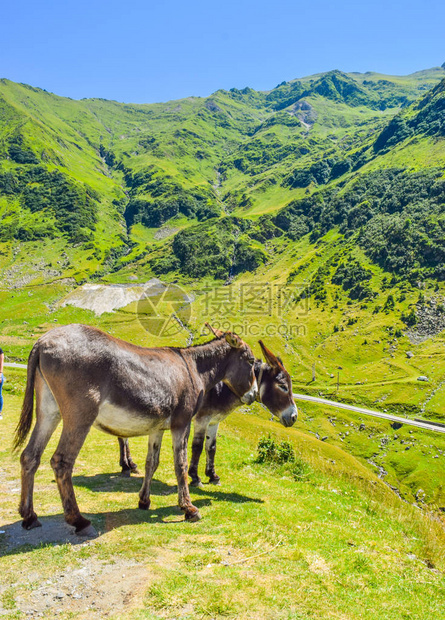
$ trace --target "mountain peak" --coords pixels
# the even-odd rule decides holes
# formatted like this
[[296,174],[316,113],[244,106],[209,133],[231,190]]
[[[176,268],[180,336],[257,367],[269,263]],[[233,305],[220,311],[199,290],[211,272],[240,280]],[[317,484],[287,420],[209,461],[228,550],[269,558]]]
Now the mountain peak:
[[323,75],[317,80],[311,84],[305,95],[318,94],[328,99],[338,102],[346,103],[351,106],[366,105],[370,105],[374,106],[376,102],[376,98],[374,94],[369,92],[348,75],[336,69],[328,72]]

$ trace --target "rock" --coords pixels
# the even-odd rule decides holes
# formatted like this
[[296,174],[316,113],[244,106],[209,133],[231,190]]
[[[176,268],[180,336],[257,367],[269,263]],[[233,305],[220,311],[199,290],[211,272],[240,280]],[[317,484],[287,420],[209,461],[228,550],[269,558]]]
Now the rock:
[[411,351],[407,351],[409,352],[406,352],[406,357],[410,359],[414,357],[414,355]]
[[415,496],[416,501],[424,502],[425,500],[425,493],[423,489],[419,488],[416,493]]
[[325,436],[321,438],[321,441],[326,441],[328,438],[328,436]]
[[205,104],[206,108],[212,112],[222,112],[222,110],[213,100],[209,99],[210,100],[207,100]]
[[417,381],[429,382],[427,381],[429,381],[428,377],[424,376],[419,376],[417,379]]
[[359,427],[359,429],[360,431],[365,429],[365,424],[363,423],[361,423]]
[[402,428],[403,424],[399,422],[393,422],[392,421],[391,426],[394,430],[398,430],[398,429]]

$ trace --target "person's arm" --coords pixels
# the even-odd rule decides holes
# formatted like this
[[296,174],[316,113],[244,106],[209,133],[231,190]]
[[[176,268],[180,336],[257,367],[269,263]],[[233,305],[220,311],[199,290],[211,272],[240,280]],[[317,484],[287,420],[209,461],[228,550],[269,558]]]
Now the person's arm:
[[3,375],[3,369],[4,359],[4,355],[2,351],[0,354],[0,375]]

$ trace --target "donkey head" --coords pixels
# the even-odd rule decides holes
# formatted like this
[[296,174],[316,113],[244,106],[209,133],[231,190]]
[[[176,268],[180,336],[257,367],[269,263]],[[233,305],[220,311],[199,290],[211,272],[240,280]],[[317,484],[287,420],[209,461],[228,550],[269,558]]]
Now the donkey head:
[[271,352],[260,339],[259,342],[267,364],[258,368],[257,374],[258,380],[259,400],[275,415],[279,418],[281,423],[286,427],[292,426],[297,419],[298,411],[293,399],[291,378],[280,359]]
[[255,358],[251,349],[240,337],[231,332],[224,332],[214,329],[207,323],[205,324],[219,340],[225,340],[230,346],[227,359],[225,374],[222,380],[240,399],[244,404],[250,404],[256,400],[258,392],[257,382],[254,371]]

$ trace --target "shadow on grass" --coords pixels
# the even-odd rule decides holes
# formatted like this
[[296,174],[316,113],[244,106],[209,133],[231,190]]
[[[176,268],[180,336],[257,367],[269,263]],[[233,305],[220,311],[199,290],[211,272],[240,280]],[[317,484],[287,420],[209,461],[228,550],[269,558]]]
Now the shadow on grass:
[[[119,474],[97,474],[92,476],[73,476],[73,484],[79,487],[83,487],[95,492],[114,492],[118,491],[138,494],[143,478],[141,477],[124,477]],[[191,495],[206,496],[213,499],[227,502],[240,503],[252,502],[257,503],[263,503],[263,500],[238,493],[224,491],[221,487],[215,486],[211,484],[204,484],[203,488],[194,487],[190,487],[190,491]],[[171,495],[177,493],[177,485],[169,485],[154,478],[151,487],[151,495],[160,496]]]
[[[138,494],[142,484],[143,476],[136,476],[126,477],[119,474],[113,474],[105,473],[88,476],[79,475],[72,478],[74,486],[83,487],[95,492],[114,492],[118,491]],[[151,487],[151,495],[170,495],[176,493],[177,489],[176,485],[169,485],[154,478]]]
[[[64,520],[63,514],[48,516],[38,516],[39,520],[42,526],[28,531],[23,529],[20,521],[0,526],[0,557],[25,553],[45,546],[78,545],[91,539],[77,536],[73,527],[69,526]],[[83,513],[85,517],[89,519],[96,530],[98,539],[109,531],[128,525],[165,523],[180,527],[186,524],[182,511],[176,504],[165,507],[158,507],[147,511],[136,508],[128,508],[110,512],[100,512],[92,514]],[[137,495],[141,482],[139,478],[124,478],[107,474],[101,474],[90,477],[82,476],[73,477],[73,482],[78,486],[82,486],[95,491],[117,491],[122,484],[122,490],[135,493],[135,505],[137,501]],[[233,503],[263,503],[263,500],[235,493],[225,492],[207,483],[204,488],[191,488],[193,504],[199,509],[212,504],[212,500]],[[153,495],[167,495],[176,494],[177,488],[154,479],[152,487]]]
[[[89,537],[81,537],[76,535],[73,527],[67,524],[62,513],[55,515],[38,517],[42,526],[28,531],[23,529],[20,520],[0,527],[0,557],[24,553],[47,546],[78,545],[86,542],[94,538],[99,538],[108,532],[127,525],[160,523],[165,524],[173,524],[179,527],[186,525],[182,511],[178,506],[174,505],[146,511],[136,508],[124,509],[113,512],[101,512],[92,514],[82,513],[85,517],[89,519],[96,530],[97,536]],[[203,499],[193,502],[196,507],[201,508],[211,504],[211,499]]]

